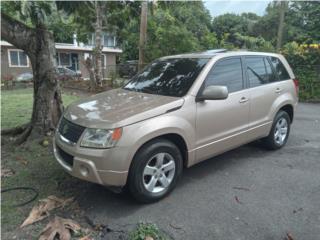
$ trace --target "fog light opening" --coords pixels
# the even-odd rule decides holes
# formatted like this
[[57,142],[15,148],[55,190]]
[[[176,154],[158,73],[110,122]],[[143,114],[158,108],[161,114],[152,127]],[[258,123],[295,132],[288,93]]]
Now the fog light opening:
[[80,167],[80,172],[82,176],[87,177],[89,173],[89,170],[86,166],[82,165]]

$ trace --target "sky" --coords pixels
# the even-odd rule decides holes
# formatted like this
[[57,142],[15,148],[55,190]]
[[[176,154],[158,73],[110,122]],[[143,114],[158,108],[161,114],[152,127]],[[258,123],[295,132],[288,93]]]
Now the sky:
[[244,12],[251,12],[256,13],[256,14],[261,16],[263,15],[268,4],[271,0],[259,0],[255,1],[251,0],[252,1],[232,0],[224,0],[226,1],[218,0],[204,0],[206,8],[210,11],[212,17],[213,17],[227,13],[231,13],[240,14]]

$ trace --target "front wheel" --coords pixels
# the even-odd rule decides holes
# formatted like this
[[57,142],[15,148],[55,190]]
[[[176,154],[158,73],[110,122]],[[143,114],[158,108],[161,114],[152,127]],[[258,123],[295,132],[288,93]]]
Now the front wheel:
[[290,132],[290,122],[291,124],[290,118],[287,112],[283,111],[279,111],[276,115],[271,129],[269,134],[266,138],[262,139],[263,142],[265,146],[269,149],[274,150],[282,148],[286,143]]
[[156,139],[143,146],[137,153],[134,158],[130,169],[128,181],[128,186],[131,193],[139,202],[149,203],[157,201],[169,194],[172,191],[176,184],[178,179],[182,173],[183,163],[182,155],[178,147],[173,143],[165,139]]

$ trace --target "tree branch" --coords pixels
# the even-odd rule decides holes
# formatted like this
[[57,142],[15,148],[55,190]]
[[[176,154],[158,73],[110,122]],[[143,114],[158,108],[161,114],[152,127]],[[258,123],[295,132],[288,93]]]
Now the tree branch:
[[27,52],[29,52],[31,44],[29,42],[31,38],[29,37],[34,33],[34,29],[31,28],[22,23],[3,12],[1,12],[1,38],[10,43],[16,47],[23,50]]

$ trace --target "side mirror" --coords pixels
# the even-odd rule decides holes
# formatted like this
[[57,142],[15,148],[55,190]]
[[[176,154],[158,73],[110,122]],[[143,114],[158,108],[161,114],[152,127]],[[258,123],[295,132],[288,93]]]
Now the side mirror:
[[219,100],[226,99],[228,96],[228,88],[225,86],[208,86],[196,97],[196,101],[213,100]]

